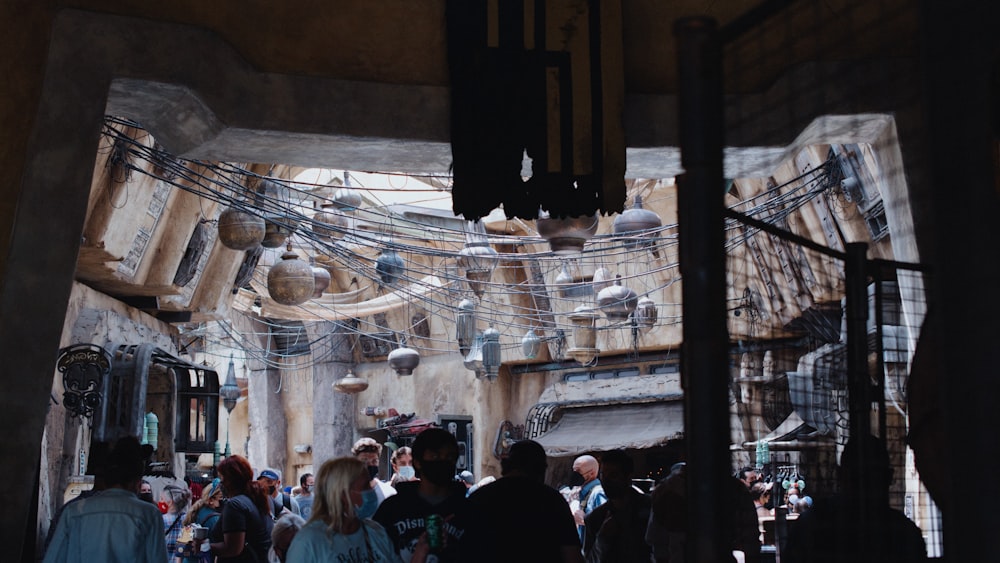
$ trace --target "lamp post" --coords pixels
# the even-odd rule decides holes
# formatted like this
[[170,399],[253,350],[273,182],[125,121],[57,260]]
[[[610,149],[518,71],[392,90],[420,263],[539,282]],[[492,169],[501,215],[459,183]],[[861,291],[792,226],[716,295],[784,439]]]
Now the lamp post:
[[229,435],[229,428],[231,415],[232,411],[235,407],[240,395],[240,390],[236,382],[234,365],[232,356],[231,354],[226,380],[220,389],[219,394],[223,401],[223,405],[227,411],[227,430],[225,450],[224,455],[228,458],[231,454]]

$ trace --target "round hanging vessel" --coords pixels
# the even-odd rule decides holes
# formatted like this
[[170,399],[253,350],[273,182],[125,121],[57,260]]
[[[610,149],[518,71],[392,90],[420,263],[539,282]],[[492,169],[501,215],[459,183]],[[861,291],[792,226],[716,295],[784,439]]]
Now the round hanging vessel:
[[613,277],[611,273],[607,268],[600,267],[595,270],[592,279],[593,289],[596,294],[613,284]]
[[650,242],[643,237],[648,236],[649,232],[662,226],[662,222],[659,216],[654,212],[643,208],[641,196],[636,195],[633,207],[624,211],[615,218],[612,229],[617,238],[621,238],[627,248],[633,249]]
[[622,287],[619,275],[614,284],[600,291],[597,297],[598,308],[604,313],[608,320],[614,322],[626,320],[632,312],[636,309],[638,300],[636,292],[626,287]]
[[390,285],[396,282],[405,270],[405,265],[403,260],[393,249],[385,249],[376,259],[375,269],[379,276],[383,284]]
[[353,394],[358,393],[367,389],[369,385],[367,381],[354,375],[350,370],[345,376],[337,380],[333,383],[333,387],[336,391],[347,394]]
[[465,271],[468,285],[476,295],[481,297],[485,290],[485,286],[490,280],[499,260],[499,255],[488,242],[468,242],[460,252],[456,264]]
[[267,284],[268,292],[273,300],[284,305],[299,305],[312,298],[315,288],[315,280],[312,268],[307,262],[298,259],[298,254],[288,249],[282,256],[282,260],[273,266],[268,273]]
[[343,214],[337,211],[338,207],[336,203],[325,203],[321,205],[321,210],[313,216],[313,232],[321,238],[330,241],[342,238],[344,234],[344,230],[348,227],[348,220]]
[[576,254],[582,252],[585,243],[597,232],[599,223],[597,214],[589,216],[570,218],[554,218],[548,212],[540,211],[536,223],[536,227],[539,234],[549,242],[551,250],[557,254]]
[[218,221],[218,232],[220,242],[228,248],[235,250],[248,250],[259,246],[264,239],[266,228],[264,219],[238,208],[231,207],[224,210],[220,215]]
[[270,214],[265,216],[265,235],[260,244],[266,248],[278,248],[285,244],[289,235],[293,232],[298,222],[279,214]]
[[390,352],[387,359],[390,366],[397,374],[402,376],[407,375],[412,375],[413,371],[420,363],[420,358],[419,354],[416,350],[403,346]]
[[328,287],[332,280],[331,274],[327,268],[313,265],[312,269],[314,280],[314,290],[311,298],[319,298]]
[[521,343],[522,355],[527,359],[533,359],[537,357],[541,344],[541,340],[533,329],[529,329],[522,338]]
[[353,212],[360,208],[363,202],[363,198],[359,192],[349,187],[342,187],[335,192],[333,200],[337,208],[347,212]]
[[636,308],[633,315],[638,326],[646,329],[651,328],[656,324],[657,318],[657,308],[655,302],[647,296],[643,296],[638,300]]

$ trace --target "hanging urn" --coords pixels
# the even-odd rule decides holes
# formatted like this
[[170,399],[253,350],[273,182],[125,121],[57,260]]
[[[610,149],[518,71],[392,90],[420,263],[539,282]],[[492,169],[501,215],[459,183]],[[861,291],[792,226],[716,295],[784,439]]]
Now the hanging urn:
[[469,286],[476,295],[481,297],[485,290],[485,286],[490,280],[499,260],[498,254],[487,241],[468,242],[459,254],[457,265],[465,271],[466,279]]
[[341,393],[350,394],[354,394],[366,390],[369,386],[367,381],[354,375],[352,371],[348,371],[348,373],[343,377],[335,381],[332,385],[335,390]]
[[337,211],[337,204],[333,203],[325,203],[321,205],[321,210],[314,215],[312,220],[313,224],[313,232],[322,239],[329,242],[343,237],[345,230],[348,226],[348,220],[343,214]]
[[332,280],[332,277],[328,269],[321,266],[311,265],[314,279],[314,290],[312,296],[313,299],[321,297],[329,286]]
[[384,249],[376,260],[375,269],[384,285],[390,285],[396,282],[405,269],[405,265],[403,259],[393,249]]
[[272,299],[278,303],[285,305],[299,305],[312,298],[315,288],[315,279],[312,267],[306,262],[299,259],[297,254],[291,250],[290,244],[287,251],[282,254],[282,260],[273,266],[268,273],[267,282],[268,291]]
[[560,218],[552,217],[548,212],[540,211],[536,223],[536,228],[539,234],[549,242],[552,253],[563,255],[581,253],[585,243],[596,234],[599,224],[598,214],[587,216],[571,218]]
[[334,203],[337,208],[347,212],[353,212],[358,210],[363,203],[363,199],[360,193],[356,190],[346,186],[337,190],[334,195]]
[[265,234],[263,239],[260,244],[266,248],[277,248],[286,243],[288,236],[292,234],[298,222],[286,216],[279,214],[269,214],[265,216]]
[[227,248],[244,251],[259,246],[264,239],[266,228],[264,219],[236,207],[229,207],[222,212],[218,219],[218,233],[220,242]]
[[522,353],[525,359],[532,359],[536,358],[539,352],[541,344],[541,340],[532,328],[529,329],[522,338],[521,345]]
[[390,352],[387,359],[390,366],[397,374],[401,376],[412,375],[413,371],[420,363],[420,358],[419,354],[416,350],[409,348],[405,345]]
[[597,298],[597,303],[599,308],[611,322],[618,322],[626,320],[632,312],[636,309],[638,298],[636,292],[629,288],[622,286],[620,276],[616,278],[615,284],[604,289],[599,292]]
[[624,211],[615,218],[612,229],[617,238],[622,239],[626,248],[634,249],[650,243],[651,232],[661,227],[663,222],[655,212],[643,208],[641,196],[636,195],[633,207]]

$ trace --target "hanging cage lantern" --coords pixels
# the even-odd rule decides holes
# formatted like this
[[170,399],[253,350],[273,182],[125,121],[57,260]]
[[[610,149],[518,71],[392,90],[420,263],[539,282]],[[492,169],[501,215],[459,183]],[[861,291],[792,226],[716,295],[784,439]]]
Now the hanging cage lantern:
[[522,338],[521,343],[522,355],[527,359],[532,359],[536,358],[539,352],[541,344],[541,340],[532,328],[529,329]]
[[315,279],[312,267],[306,262],[299,259],[297,254],[291,250],[289,245],[280,262],[271,267],[267,279],[267,288],[272,299],[283,305],[299,305],[312,298],[315,288]]
[[637,307],[638,298],[635,291],[621,285],[621,279],[619,275],[616,279],[615,284],[600,291],[597,297],[597,303],[599,308],[611,322],[618,322],[626,320],[629,316]]
[[651,243],[648,238],[653,230],[660,228],[663,224],[660,218],[655,212],[643,208],[641,196],[637,195],[634,199],[633,207],[624,211],[615,218],[612,229],[617,238],[622,239],[626,248],[634,249]]
[[456,316],[456,340],[458,341],[460,353],[464,356],[468,354],[476,334],[476,320],[475,303],[469,299],[463,299],[458,306],[458,312]]
[[312,220],[313,224],[312,231],[319,237],[329,242],[343,237],[345,230],[348,226],[348,219],[341,213],[337,211],[338,207],[336,203],[322,203],[321,210],[314,215]]
[[639,297],[633,317],[640,328],[647,329],[651,328],[656,324],[657,318],[657,309],[656,304],[652,299],[647,296]]
[[549,242],[552,253],[563,255],[581,253],[585,243],[596,234],[599,225],[598,214],[587,216],[568,218],[557,218],[544,211],[540,211],[536,223],[536,228],[539,234]]
[[482,333],[477,333],[474,337],[473,344],[465,358],[463,363],[466,369],[474,372],[476,377],[480,378],[484,376],[485,372],[483,352],[483,337]]
[[222,212],[218,219],[218,233],[220,242],[228,248],[235,250],[248,250],[259,246],[264,239],[266,228],[264,219],[239,208],[235,207],[229,207]]
[[499,261],[499,255],[488,242],[481,241],[467,243],[460,252],[456,264],[465,271],[466,279],[469,286],[476,295],[481,297],[485,290],[485,286],[491,279],[493,273]]
[[365,379],[355,376],[350,369],[345,376],[336,380],[332,385],[334,389],[338,392],[346,394],[353,394],[361,392],[367,389],[369,385]]
[[375,269],[379,276],[383,284],[388,285],[394,284],[405,270],[405,265],[403,260],[396,251],[387,248],[383,250],[376,260]]
[[412,375],[413,371],[420,363],[420,357],[418,352],[411,348],[406,347],[404,342],[404,345],[390,352],[387,359],[390,366],[397,374],[401,376]]
[[502,361],[501,355],[500,332],[491,326],[482,333],[482,346],[483,368],[486,376],[491,382],[497,378]]

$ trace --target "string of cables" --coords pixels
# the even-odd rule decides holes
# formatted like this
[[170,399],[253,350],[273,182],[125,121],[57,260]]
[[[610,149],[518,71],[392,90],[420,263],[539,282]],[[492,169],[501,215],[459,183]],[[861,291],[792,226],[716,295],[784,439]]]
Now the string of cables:
[[[323,229],[333,236],[322,236],[314,226],[313,208],[303,202],[334,203],[330,184],[315,184],[259,174],[240,164],[185,159],[173,156],[152,143],[140,124],[120,117],[107,116],[102,133],[119,153],[114,162],[128,175],[136,173],[154,177],[174,187],[263,218],[294,234],[297,245],[352,272],[358,290],[393,291],[401,297],[409,310],[430,318],[440,317],[450,325],[454,321],[457,303],[465,298],[475,298],[477,315],[503,334],[516,334],[528,327],[545,328],[545,339],[554,339],[571,327],[552,312],[572,310],[583,298],[548,288],[548,308],[536,308],[523,296],[537,290],[537,279],[523,279],[530,266],[545,280],[588,263],[615,271],[621,284],[632,288],[639,295],[655,295],[679,281],[677,223],[668,223],[644,233],[644,244],[639,248],[610,232],[594,235],[579,254],[570,258],[549,251],[547,241],[529,224],[518,221],[518,235],[490,232],[484,235],[498,257],[497,270],[481,294],[474,297],[456,260],[469,238],[471,224],[463,221],[429,221],[416,215],[397,212],[397,206],[369,202],[353,212],[358,220],[352,225],[323,224]],[[782,224],[790,214],[829,188],[824,165],[731,207],[744,214],[772,224]],[[254,318],[252,323],[217,322],[217,331],[204,326],[188,327],[189,335],[204,338],[206,343],[235,344],[266,365],[279,365],[284,355],[260,342],[268,342],[267,334],[246,331],[243,326],[255,326],[268,333],[288,327],[281,319]],[[300,320],[301,335],[312,335],[313,363],[325,361],[335,351],[323,342],[334,334],[318,321]],[[430,336],[408,340],[406,345],[428,354],[458,351],[453,339]],[[395,252],[405,263],[394,282],[385,284],[375,265],[378,252]],[[371,317],[338,323],[338,330],[364,335],[388,331]],[[756,233],[727,219],[726,252],[731,253]],[[658,324],[680,323],[679,303],[657,303],[667,314],[658,315]],[[658,198],[676,197],[673,190],[650,190],[643,203],[656,204]],[[250,286],[266,287],[267,267],[257,266]],[[505,353],[520,348],[520,337],[502,343]],[[310,312],[329,307],[333,319],[333,307],[316,301],[310,303]],[[405,337],[414,330],[413,325],[389,331]],[[396,190],[356,186],[368,193]],[[434,184],[448,184],[448,176],[435,176]],[[428,278],[440,279],[440,286],[428,288]],[[428,191],[440,196],[441,187],[428,186]],[[654,258],[638,255],[655,248]],[[603,328],[627,330],[627,326],[610,326]]]

